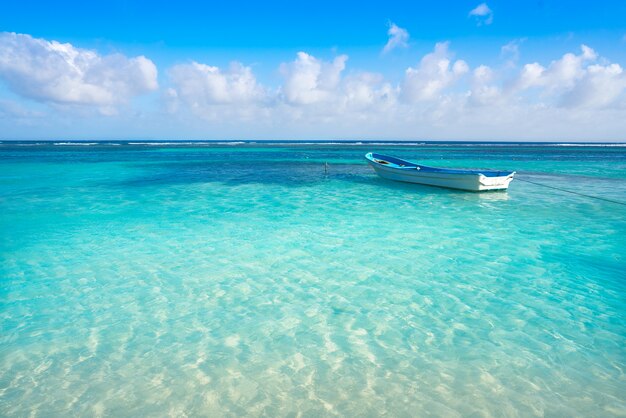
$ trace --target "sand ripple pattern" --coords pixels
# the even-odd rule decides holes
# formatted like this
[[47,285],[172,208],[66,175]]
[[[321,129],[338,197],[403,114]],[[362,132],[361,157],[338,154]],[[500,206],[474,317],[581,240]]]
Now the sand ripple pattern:
[[[377,178],[358,161],[362,148],[317,146],[309,148],[154,149],[135,151],[41,149],[1,150],[11,155],[0,161],[0,258],[0,415],[10,417],[128,416],[287,417],[377,416],[404,417],[609,417],[626,415],[626,259],[626,217],[620,206],[547,192],[528,183],[513,183],[508,193],[474,194],[389,183]],[[626,197],[626,181],[600,174],[604,164],[610,173],[626,171],[619,149],[591,163],[567,154],[565,174],[550,173],[555,155],[511,156],[528,176],[597,193]],[[460,165],[502,165],[501,158],[450,147],[435,151]],[[333,161],[326,176],[320,162]]]

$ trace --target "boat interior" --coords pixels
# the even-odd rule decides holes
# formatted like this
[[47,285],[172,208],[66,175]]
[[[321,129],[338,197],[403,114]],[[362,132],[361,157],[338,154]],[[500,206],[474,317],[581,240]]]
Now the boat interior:
[[432,167],[420,165],[401,159],[386,155],[374,153],[370,153],[366,157],[374,162],[391,168],[402,169],[415,169],[425,172],[453,174],[465,174],[476,175],[481,174],[487,177],[503,177],[511,175],[513,171],[501,171],[477,169],[455,169]]

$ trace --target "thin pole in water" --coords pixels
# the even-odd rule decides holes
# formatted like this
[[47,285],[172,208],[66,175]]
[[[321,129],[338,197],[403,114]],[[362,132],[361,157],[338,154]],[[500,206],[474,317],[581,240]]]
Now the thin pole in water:
[[328,166],[329,166],[327,162],[325,162],[324,167],[324,173],[327,174],[328,174]]

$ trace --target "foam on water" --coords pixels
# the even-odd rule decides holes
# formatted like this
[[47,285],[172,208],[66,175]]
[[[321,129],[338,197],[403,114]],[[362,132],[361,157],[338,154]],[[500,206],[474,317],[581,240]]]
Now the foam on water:
[[[0,414],[4,416],[397,416],[581,416],[620,416],[626,414],[626,291],[626,217],[622,206],[513,181],[508,193],[476,194],[388,182],[376,177],[362,161],[363,147],[314,146],[310,147],[110,149],[92,147],[4,148],[0,151],[1,261]],[[378,150],[434,165],[510,168],[531,179],[582,192],[626,200],[625,153],[619,147],[585,152],[543,147],[492,151],[420,146],[418,151],[403,147]],[[324,174],[324,161],[332,161],[328,174]]]

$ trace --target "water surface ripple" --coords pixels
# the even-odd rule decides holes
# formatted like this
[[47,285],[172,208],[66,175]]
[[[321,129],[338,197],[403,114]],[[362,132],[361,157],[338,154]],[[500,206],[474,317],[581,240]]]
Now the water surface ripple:
[[477,194],[389,182],[379,178],[364,164],[363,155],[373,149],[434,165],[518,170],[520,178],[626,202],[626,147],[605,147],[437,145],[409,146],[326,145],[274,146],[243,144],[232,146],[19,146],[3,143],[0,151],[0,416],[95,416],[256,416],[609,417],[626,415],[626,214],[623,207],[514,180],[508,192]]

